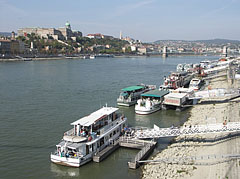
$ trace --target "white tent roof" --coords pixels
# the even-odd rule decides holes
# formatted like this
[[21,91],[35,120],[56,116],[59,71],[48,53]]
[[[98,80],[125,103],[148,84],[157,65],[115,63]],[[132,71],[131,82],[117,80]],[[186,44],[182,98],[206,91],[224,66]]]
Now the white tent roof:
[[73,125],[89,126],[91,125],[96,121],[101,119],[105,117],[106,116],[111,115],[109,114],[113,113],[118,110],[118,108],[108,107],[104,107],[94,112],[89,115],[82,118],[70,124]]
[[188,95],[186,94],[188,93],[170,93],[166,95],[165,98],[182,98]]

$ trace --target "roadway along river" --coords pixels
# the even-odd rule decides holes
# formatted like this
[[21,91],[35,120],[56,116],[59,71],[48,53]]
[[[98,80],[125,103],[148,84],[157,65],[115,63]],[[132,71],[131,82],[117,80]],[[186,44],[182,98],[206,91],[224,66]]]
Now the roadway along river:
[[[90,163],[80,168],[73,168],[55,165],[51,163],[49,157],[51,152],[55,149],[55,145],[61,140],[63,133],[71,128],[70,123],[98,109],[107,103],[110,106],[116,106],[116,100],[121,89],[128,86],[142,83],[147,84],[155,84],[158,86],[163,83],[163,77],[169,75],[171,71],[175,71],[177,63],[196,63],[206,59],[204,56],[183,56],[179,57],[170,57],[164,60],[160,57],[122,58],[97,58],[93,60],[88,59],[68,60],[54,60],[19,62],[4,62],[0,63],[0,151],[0,178],[93,178],[103,179],[122,178],[139,178],[141,174],[140,169],[133,171],[128,169],[127,163],[138,151],[121,148],[101,163]],[[134,107],[129,108],[120,108],[123,113],[128,117],[130,126],[140,126],[153,127],[153,123],[161,127],[168,127],[172,125],[180,125],[188,118],[188,110],[183,112],[167,111],[160,111],[151,115],[145,116],[139,116],[134,113]],[[161,150],[167,146],[171,139],[160,139],[159,144],[155,152]],[[218,57],[206,57],[210,60]]]

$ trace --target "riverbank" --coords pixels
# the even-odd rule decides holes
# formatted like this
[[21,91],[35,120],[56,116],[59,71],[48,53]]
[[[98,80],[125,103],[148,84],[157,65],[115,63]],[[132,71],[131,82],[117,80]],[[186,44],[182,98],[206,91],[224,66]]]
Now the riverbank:
[[[215,140],[216,138],[226,137],[226,134],[207,134],[209,135],[180,136],[175,139],[175,143],[171,145],[166,149],[161,152],[154,157],[153,160],[157,160],[163,158],[182,158],[178,161],[170,163],[146,164],[143,168],[143,173],[142,178],[197,178],[238,178],[238,174],[240,171],[240,166],[239,159],[231,160],[210,158],[206,160],[184,160],[184,158],[192,156],[194,157],[212,155],[221,156],[227,154],[240,154],[240,138],[238,137],[222,140],[217,140],[214,142],[204,142],[205,139]],[[240,107],[239,99],[235,99],[227,103],[209,104],[195,105],[190,112],[190,118],[183,124],[187,126],[192,126],[200,124],[222,123],[226,120],[228,122],[240,122],[240,115],[239,111]],[[226,77],[220,77],[210,81],[211,88],[225,88],[230,87]],[[197,142],[190,141],[193,137],[199,139]],[[239,88],[239,84],[236,84]]]
[[[29,55],[27,55],[22,58],[16,58],[13,56],[4,58],[0,58],[0,62],[12,62],[21,61],[25,61],[24,58],[31,59],[31,61],[44,60],[54,60],[71,59],[83,59],[85,55],[82,54],[78,56],[56,56],[45,56],[37,57]],[[149,54],[145,55],[137,54],[118,54],[116,55],[112,55],[113,57],[122,58],[134,58],[151,57],[162,57],[162,54]],[[186,54],[182,53],[184,54],[169,54],[169,57],[188,56],[205,56],[205,54]],[[86,56],[90,56],[88,55],[86,54]],[[167,58],[166,56],[165,58]]]

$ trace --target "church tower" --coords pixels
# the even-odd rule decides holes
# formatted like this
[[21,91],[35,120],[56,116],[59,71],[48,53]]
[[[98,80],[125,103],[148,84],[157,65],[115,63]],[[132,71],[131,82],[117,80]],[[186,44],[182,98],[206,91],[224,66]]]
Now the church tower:
[[122,31],[120,31],[120,37],[119,37],[121,41],[122,37]]
[[67,21],[65,25],[65,26],[67,29],[71,29],[71,26],[69,22]]

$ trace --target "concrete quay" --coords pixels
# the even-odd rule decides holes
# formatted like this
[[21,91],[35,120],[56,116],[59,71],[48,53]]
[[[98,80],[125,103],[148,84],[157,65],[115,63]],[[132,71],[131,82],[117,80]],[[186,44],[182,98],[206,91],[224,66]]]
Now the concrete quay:
[[[240,160],[239,158],[234,158],[230,160],[222,160],[214,156],[234,156],[240,154],[240,140],[239,133],[233,133],[229,136],[225,133],[217,133],[215,134],[205,134],[203,135],[195,134],[187,136],[180,136],[176,137],[175,142],[152,158],[150,159],[154,161],[171,158],[175,159],[179,158],[181,160],[177,162],[167,162],[149,163],[143,166],[142,178],[185,178],[197,179],[208,178],[239,178],[240,168],[239,164]],[[238,97],[224,103],[218,103],[214,102],[193,106],[190,112],[190,118],[184,124],[184,126],[204,125],[228,122],[226,123],[236,122],[240,123],[240,102]],[[234,84],[230,82],[225,76],[219,77],[210,80],[208,85],[211,85],[212,89],[217,88],[225,88],[227,89],[240,87],[240,81],[236,80]],[[207,160],[204,159],[199,161],[191,160],[191,163],[184,164],[182,160],[183,159],[191,157],[198,158],[198,156],[210,156]]]

